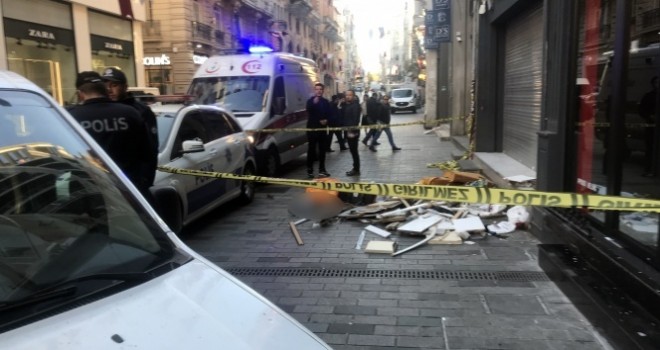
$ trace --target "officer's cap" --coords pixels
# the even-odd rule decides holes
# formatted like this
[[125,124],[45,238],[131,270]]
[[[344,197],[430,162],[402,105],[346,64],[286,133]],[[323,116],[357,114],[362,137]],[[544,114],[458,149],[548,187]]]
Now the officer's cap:
[[113,67],[110,67],[103,70],[102,79],[105,81],[109,81],[118,82],[122,84],[126,84],[127,80],[126,76],[122,71],[118,69]]
[[76,88],[78,88],[83,85],[89,83],[102,83],[103,81],[99,73],[92,71],[84,71],[79,73],[78,74],[76,80]]

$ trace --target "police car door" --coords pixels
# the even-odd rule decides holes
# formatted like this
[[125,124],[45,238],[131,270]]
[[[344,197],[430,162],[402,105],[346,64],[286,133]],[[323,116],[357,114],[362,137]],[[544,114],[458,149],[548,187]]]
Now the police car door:
[[[207,148],[212,153],[212,157],[211,161],[213,165],[214,171],[226,173],[235,173],[235,169],[240,168],[240,163],[245,154],[240,151],[241,141],[234,133],[235,132],[221,111],[217,110],[203,110],[202,113],[205,127],[208,133],[210,139]],[[223,201],[227,199],[225,196],[234,194],[238,182],[234,180],[216,179],[212,189],[207,190],[212,191],[216,191],[216,199]]]
[[[202,115],[199,111],[190,111],[182,119],[176,134],[171,157],[172,161],[168,166],[176,168],[209,171],[216,171],[212,160],[215,154],[208,146],[209,137],[204,125]],[[184,189],[185,193],[185,201],[187,204],[187,216],[199,210],[215,199],[217,193],[209,190],[212,186],[213,178],[182,175],[176,175],[179,187]],[[182,142],[189,140],[201,140],[204,144],[204,150],[198,152],[182,154]]]

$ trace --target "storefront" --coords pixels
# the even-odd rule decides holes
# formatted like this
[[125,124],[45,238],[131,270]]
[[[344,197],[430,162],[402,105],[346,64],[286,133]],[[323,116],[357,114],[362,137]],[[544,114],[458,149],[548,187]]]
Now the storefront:
[[[167,53],[157,54],[152,54],[146,53],[143,59],[143,65],[145,69],[145,74],[147,86],[158,88],[162,95],[170,95],[178,93],[185,93],[192,78],[189,74],[183,74],[190,66],[191,62],[193,65],[193,75],[197,68],[208,59],[207,55],[193,52],[189,57],[190,53],[172,54]],[[187,78],[185,80],[175,81],[176,73],[183,73],[179,76]],[[182,61],[175,61],[175,59],[181,59],[183,56]],[[174,86],[178,82],[180,86]],[[180,85],[185,82],[185,86]],[[176,89],[180,90],[177,93]]]
[[[660,199],[659,163],[660,153],[660,118],[658,80],[660,76],[660,13],[653,1],[638,0],[633,7],[630,1],[618,0],[552,1],[498,0],[480,17],[477,72],[477,152],[503,152],[537,172],[537,190]],[[626,295],[625,299],[642,306],[644,313],[660,320],[660,240],[658,214],[632,210],[620,211],[578,207],[562,209],[535,207],[533,211],[532,230],[544,243],[560,244]],[[519,144],[513,144],[516,135],[527,137]],[[522,148],[532,146],[531,152]]]
[[92,62],[93,70],[102,73],[103,69],[107,67],[116,67],[122,70],[126,74],[129,86],[136,86],[135,58],[134,54],[132,22],[128,20],[117,17],[104,14],[94,11],[89,11],[89,18],[90,36],[92,52]]
[[[8,69],[23,75],[48,92],[61,104],[72,99],[75,94],[76,59],[70,5],[46,0],[2,0],[3,25],[5,36]],[[44,10],[37,13],[33,10],[38,7]]]
[[142,27],[139,22],[145,20],[145,2],[122,0],[95,1],[85,0],[0,0],[0,68],[13,71],[26,77],[51,94],[61,104],[76,103],[75,80],[77,72],[93,70],[100,72],[106,67],[113,66],[121,69],[127,74],[129,85],[144,85],[144,78],[142,66]]

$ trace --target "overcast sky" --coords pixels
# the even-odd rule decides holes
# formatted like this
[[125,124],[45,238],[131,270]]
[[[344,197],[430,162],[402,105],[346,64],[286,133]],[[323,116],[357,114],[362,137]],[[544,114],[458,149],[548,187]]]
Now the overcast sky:
[[403,17],[405,1],[401,0],[340,0],[336,2],[341,6],[344,5],[354,14],[355,24],[355,37],[358,44],[358,51],[364,68],[368,71],[379,71],[379,55],[386,51],[390,42],[380,38],[379,28],[383,26],[385,33],[393,26],[401,26],[403,21]]

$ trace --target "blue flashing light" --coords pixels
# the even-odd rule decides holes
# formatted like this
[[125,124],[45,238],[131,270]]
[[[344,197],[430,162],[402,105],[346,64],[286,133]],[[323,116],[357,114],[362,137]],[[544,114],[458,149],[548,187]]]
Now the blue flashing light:
[[248,50],[249,50],[250,53],[269,53],[274,51],[273,49],[267,46],[264,46],[261,45],[257,46],[250,46]]

